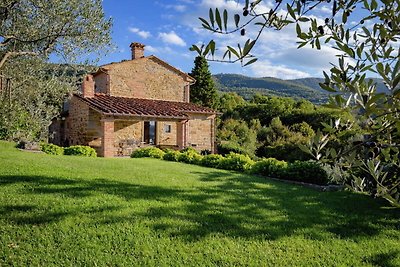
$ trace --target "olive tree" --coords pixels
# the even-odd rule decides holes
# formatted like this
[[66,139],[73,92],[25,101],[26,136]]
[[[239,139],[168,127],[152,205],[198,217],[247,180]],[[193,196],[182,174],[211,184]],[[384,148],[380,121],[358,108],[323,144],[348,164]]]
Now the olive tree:
[[[400,0],[275,0],[274,6],[266,11],[258,12],[258,7],[267,1],[260,0],[236,1],[243,6],[243,14],[229,14],[228,10],[210,9],[208,18],[200,18],[203,28],[216,34],[239,34],[245,36],[249,28],[256,30],[257,34],[243,43],[239,43],[235,46],[228,46],[218,59],[216,52],[216,42],[212,40],[200,46],[192,45],[191,50],[205,56],[210,60],[218,61],[239,62],[244,66],[255,62],[258,58],[252,52],[267,28],[279,30],[289,25],[295,25],[298,47],[310,46],[318,50],[325,45],[337,49],[337,62],[332,62],[332,67],[329,72],[322,72],[326,80],[319,86],[330,92],[334,92],[327,105],[331,107],[351,110],[358,115],[358,123],[364,135],[348,140],[348,147],[341,149],[329,148],[330,135],[339,134],[345,128],[352,128],[351,123],[337,121],[326,124],[326,133],[318,133],[308,147],[302,147],[318,160],[330,164],[338,176],[355,189],[364,191],[385,198],[395,205],[400,206],[400,177],[399,154],[400,132],[400,51],[399,47],[400,31]],[[375,80],[368,78],[372,72],[383,80],[387,88],[388,93],[377,93]],[[319,19],[312,11],[322,6],[331,10],[329,17]]]
[[110,44],[110,33],[111,21],[105,18],[102,7],[101,0],[54,0],[50,1],[44,0],[2,0],[0,4],[0,70],[9,58],[26,55],[31,56],[41,56],[46,58],[52,53],[57,55],[71,62],[81,55],[87,54],[101,50]]
[[[97,55],[104,54],[110,46],[111,42],[110,31],[111,21],[105,18],[101,0],[1,0],[0,6],[0,138],[5,139],[17,140],[22,138],[32,140],[45,139],[51,119],[59,113],[62,104],[69,93],[76,89],[77,79],[75,71],[87,69],[81,65],[76,65],[71,63],[89,62],[87,58],[95,59]],[[68,65],[49,64],[50,57],[59,59]]]

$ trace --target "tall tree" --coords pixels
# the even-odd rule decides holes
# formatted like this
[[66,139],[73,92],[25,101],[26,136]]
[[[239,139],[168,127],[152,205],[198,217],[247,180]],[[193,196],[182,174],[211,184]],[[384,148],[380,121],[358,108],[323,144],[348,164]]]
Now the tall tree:
[[206,59],[201,56],[196,56],[194,63],[195,64],[190,75],[196,79],[196,83],[191,86],[190,95],[190,101],[201,105],[213,108],[217,107],[216,106],[218,97],[216,88],[211,74],[209,70],[209,66]]
[[[399,157],[400,131],[400,52],[398,44],[400,40],[400,0],[276,0],[274,4],[264,0],[237,0],[243,7],[243,13],[231,15],[232,23],[228,23],[229,15],[228,10],[210,9],[208,18],[200,18],[203,28],[217,34],[239,34],[244,37],[255,30],[255,35],[236,47],[228,46],[220,59],[215,59],[216,44],[213,39],[206,45],[192,45],[191,50],[212,60],[239,62],[244,66],[255,62],[257,58],[252,53],[265,30],[269,28],[279,30],[289,25],[295,25],[299,48],[309,45],[317,50],[326,45],[333,47],[338,51],[337,60],[328,73],[324,72],[325,82],[320,84],[323,89],[336,93],[329,101],[330,107],[352,110],[358,115],[358,123],[364,135],[359,142],[348,139],[349,146],[343,149],[329,148],[325,145],[329,142],[329,134],[340,132],[345,126],[350,129],[351,125],[337,121],[326,127],[328,136],[318,132],[308,151],[318,160],[322,160],[331,165],[339,173],[343,180],[355,189],[386,198],[391,203],[400,207],[400,161]],[[376,81],[367,77],[372,72],[383,80],[389,92],[385,94],[376,93]],[[314,12],[323,8],[331,10],[326,18],[319,19]],[[258,8],[263,4],[263,8]]]

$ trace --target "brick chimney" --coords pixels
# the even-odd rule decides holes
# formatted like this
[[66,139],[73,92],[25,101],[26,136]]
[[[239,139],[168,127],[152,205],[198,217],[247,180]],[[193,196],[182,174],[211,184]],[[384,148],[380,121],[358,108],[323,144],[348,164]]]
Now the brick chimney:
[[95,84],[92,75],[89,74],[84,77],[81,87],[82,87],[82,93],[83,97],[94,97],[95,89]]
[[134,42],[130,44],[130,46],[132,53],[132,60],[134,59],[143,58],[144,56],[144,49],[145,45],[137,42]]

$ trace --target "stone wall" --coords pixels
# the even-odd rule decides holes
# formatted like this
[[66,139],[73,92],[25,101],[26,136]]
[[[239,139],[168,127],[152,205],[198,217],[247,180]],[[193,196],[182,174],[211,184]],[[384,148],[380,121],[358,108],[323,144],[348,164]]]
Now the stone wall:
[[[110,88],[110,95],[117,96],[141,98],[182,102],[186,100],[185,93],[185,86],[188,86],[188,82],[185,82],[183,77],[163,66],[151,59],[147,58],[138,59],[127,61],[116,64],[111,64],[104,67],[108,69]],[[96,87],[101,88],[104,88],[104,78],[97,75],[96,78]],[[99,81],[99,85],[97,85],[97,81]],[[104,91],[103,89],[98,90]]]
[[192,115],[188,122],[187,137],[187,146],[195,148],[198,151],[204,150],[208,150],[214,153],[214,136],[215,126],[214,120],[215,116],[199,115]]
[[[177,145],[177,133],[176,131],[177,127],[176,122],[162,121],[158,122],[157,123],[157,144],[161,147],[168,147],[175,148]],[[170,128],[171,129],[169,133],[165,131],[168,124]]]
[[116,120],[114,127],[114,145],[116,149],[116,156],[129,156],[136,148],[140,146],[142,139],[142,134],[143,122],[139,121],[122,121]]
[[79,100],[77,97],[73,96],[70,103],[68,123],[68,133],[66,134],[68,141],[69,145],[88,145],[87,138],[87,129],[89,117],[89,109],[88,105]]

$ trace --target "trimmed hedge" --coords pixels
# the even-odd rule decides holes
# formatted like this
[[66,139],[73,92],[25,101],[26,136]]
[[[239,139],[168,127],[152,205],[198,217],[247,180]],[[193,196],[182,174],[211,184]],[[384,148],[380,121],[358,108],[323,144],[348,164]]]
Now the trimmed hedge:
[[96,153],[95,149],[92,148],[88,146],[75,145],[77,146],[72,146],[64,148],[64,155],[84,156],[89,157],[97,157],[97,153]]
[[184,149],[180,152],[169,149],[165,150],[165,152],[155,147],[149,147],[135,150],[131,156],[132,158],[147,157],[158,158],[170,161],[176,161],[190,164],[194,164],[203,166],[228,170],[243,171],[270,177],[301,182],[310,183],[321,185],[325,185],[329,183],[327,172],[323,169],[321,165],[316,162],[310,161],[296,161],[292,163],[275,159],[276,158],[264,158],[256,162],[253,161],[249,156],[235,153],[232,152],[225,156],[217,154],[212,154],[204,156],[200,155],[195,149],[191,148]]
[[250,170],[251,168],[254,164],[254,162],[249,156],[235,153],[231,152],[225,158],[221,159],[218,165],[218,169],[219,168],[227,170],[244,171]]
[[218,153],[224,156],[227,155],[232,152],[237,154],[241,154],[246,155],[248,154],[242,147],[236,144],[228,143],[219,143],[221,144],[217,144],[217,147]]
[[163,159],[165,152],[160,149],[156,147],[146,147],[144,148],[138,149],[132,152],[134,153],[131,154],[131,158],[138,158],[147,157],[154,158]]
[[287,166],[288,168],[288,164],[287,162],[278,160],[274,158],[265,158],[261,160],[256,162],[253,166],[251,170],[251,172],[255,174],[259,174],[264,176],[268,176],[277,178],[281,178],[285,177]]
[[210,154],[203,157],[200,164],[203,166],[207,167],[218,168],[220,163],[224,158],[222,155],[216,154]]
[[178,151],[170,149],[165,149],[164,151],[165,153],[163,157],[163,160],[172,161],[177,162],[178,160],[178,158],[181,153]]
[[180,162],[184,162],[184,163],[200,165],[203,156],[198,153],[197,151],[192,148],[188,148],[183,150],[182,150],[180,154],[178,156],[178,161]]
[[319,163],[311,161],[297,161],[293,163],[289,163],[287,168],[286,173],[285,179],[290,180],[296,181],[316,184],[321,185],[325,185],[329,183],[329,178],[327,173]]
[[40,150],[47,154],[56,155],[63,155],[64,153],[64,148],[50,143],[41,143],[40,146]]

